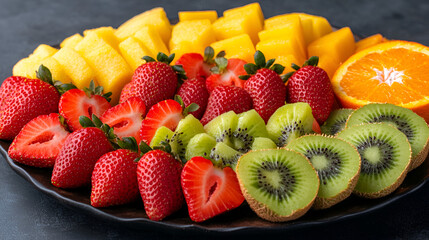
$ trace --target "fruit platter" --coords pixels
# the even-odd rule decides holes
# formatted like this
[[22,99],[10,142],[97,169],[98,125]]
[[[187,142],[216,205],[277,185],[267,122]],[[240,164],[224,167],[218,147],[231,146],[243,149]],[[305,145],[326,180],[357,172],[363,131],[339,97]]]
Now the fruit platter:
[[151,9],[131,18],[117,28],[101,27],[74,34],[55,46],[40,44],[29,56],[18,61],[13,68],[13,75],[4,80],[0,88],[0,150],[11,167],[40,190],[68,205],[101,217],[138,226],[157,226],[167,228],[221,231],[234,231],[265,228],[284,229],[319,224],[357,215],[379,208],[421,187],[429,176],[428,156],[429,148],[429,100],[428,91],[429,48],[418,43],[386,39],[380,34],[358,39],[349,27],[333,28],[324,17],[300,13],[287,13],[265,19],[259,3],[253,3],[225,11],[221,17],[214,11],[184,11],[178,13],[178,22],[172,24],[162,7]]

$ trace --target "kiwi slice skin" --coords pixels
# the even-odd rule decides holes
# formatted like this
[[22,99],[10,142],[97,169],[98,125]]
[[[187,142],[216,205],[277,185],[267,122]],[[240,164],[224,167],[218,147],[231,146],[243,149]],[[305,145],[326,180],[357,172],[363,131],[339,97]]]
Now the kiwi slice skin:
[[391,124],[406,135],[412,147],[412,154],[413,156],[410,171],[421,165],[427,157],[429,150],[429,128],[425,120],[411,110],[393,104],[381,103],[374,103],[363,106],[352,113],[347,121],[346,126],[347,127],[364,123],[371,123],[382,122]]
[[[285,147],[288,149],[294,150],[306,156],[313,165],[317,172],[321,183],[318,194],[312,208],[315,209],[326,209],[342,201],[350,196],[357,183],[359,176],[361,164],[361,158],[357,149],[352,145],[345,141],[332,136],[312,134],[313,135],[306,135],[294,140]],[[327,175],[332,174],[332,176]]]
[[[403,181],[411,165],[412,154],[411,150],[411,146],[406,136],[396,128],[389,124],[385,123],[367,123],[349,127],[338,133],[337,137],[350,143],[358,149],[362,161],[360,177],[353,193],[361,197],[368,198],[379,198],[388,195],[397,189]],[[378,150],[381,154],[381,147],[385,154],[389,154],[387,159],[391,161],[377,162],[369,159],[375,153],[370,151],[373,146],[378,146]],[[377,169],[376,167],[381,165],[386,169]],[[361,147],[365,144],[369,144],[368,148]],[[365,156],[369,150],[368,159]],[[361,140],[364,136],[365,140]],[[393,155],[397,158],[392,158]]]
[[[272,222],[281,222],[293,220],[302,216],[310,209],[316,198],[320,183],[316,171],[305,156],[295,151],[286,149],[267,149],[263,150],[250,151],[240,157],[237,166],[236,171],[241,190],[246,200],[251,208],[259,217]],[[266,171],[268,177],[262,179],[275,179],[272,182],[279,184],[274,192],[274,184],[270,191],[281,195],[274,196],[269,192],[262,189],[261,185],[264,184],[261,180],[263,174],[262,171]],[[286,174],[276,180],[276,174]],[[261,172],[254,172],[256,166]],[[266,180],[264,187],[271,181]],[[279,192],[285,189],[288,192]],[[273,165],[275,169],[270,169]],[[261,194],[259,191],[265,191]],[[274,162],[269,163],[273,159]]]
[[331,113],[328,118],[321,127],[321,131],[323,134],[330,135],[334,135],[345,128],[346,122],[350,115],[354,110],[352,109],[348,109],[345,108],[341,109],[337,109],[331,112]]

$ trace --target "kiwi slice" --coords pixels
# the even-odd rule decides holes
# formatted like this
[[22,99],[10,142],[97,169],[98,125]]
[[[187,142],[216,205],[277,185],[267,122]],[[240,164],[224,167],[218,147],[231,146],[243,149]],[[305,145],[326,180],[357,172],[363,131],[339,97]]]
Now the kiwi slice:
[[242,154],[229,146],[222,142],[219,142],[211,149],[209,159],[213,160],[214,164],[218,166],[228,166],[232,168],[235,171],[238,160]]
[[278,147],[283,147],[292,140],[297,138],[307,133],[311,133],[314,119],[310,105],[308,103],[298,102],[299,103],[287,104],[277,109],[270,118],[267,123],[266,127],[270,138],[275,142]]
[[410,169],[411,170],[422,164],[428,155],[429,147],[429,128],[425,120],[411,110],[391,104],[383,104],[376,103],[372,104],[369,104],[362,107],[351,114],[346,126],[347,127],[364,123],[370,123],[383,122],[391,124],[406,135],[411,145],[412,151],[412,163]]
[[160,126],[156,131],[155,134],[150,143],[150,147],[152,148],[155,146],[160,146],[162,141],[169,142],[171,137],[173,136],[174,132],[172,131],[168,128],[164,126]]
[[347,109],[343,108],[345,109],[339,109],[332,111],[328,118],[321,127],[321,132],[328,135],[334,135],[345,128],[346,122],[351,113],[355,110],[351,109]]
[[357,183],[359,176],[361,162],[359,153],[355,147],[349,143],[340,139],[329,136],[317,135],[306,135],[294,140],[285,147],[303,154],[308,158],[317,172],[320,180],[320,186],[318,194],[313,206],[314,209],[323,209],[328,208],[340,202],[350,196]]
[[205,132],[203,126],[198,119],[196,119],[191,113],[179,122],[170,140],[170,143],[173,154],[174,153],[183,161],[185,158],[186,148],[191,138],[195,136],[196,134]]
[[256,137],[252,145],[252,150],[270,149],[276,149],[277,147],[277,146],[270,138],[262,137]]
[[304,214],[310,209],[317,195],[319,187],[319,180],[316,172],[307,158],[303,155],[292,150],[284,149],[271,149],[263,150],[251,151],[240,157],[236,170],[237,175],[242,193],[252,209],[258,216],[269,221],[278,222],[296,219]]
[[210,158],[210,154],[211,150],[216,144],[216,139],[206,133],[200,133],[195,135],[195,136],[191,138],[186,148],[185,158],[188,162],[192,157],[198,156],[201,156],[205,158]]
[[402,182],[405,177],[411,162],[411,147],[405,134],[389,124],[381,123],[367,124],[369,123],[350,127],[338,133],[337,137],[349,142],[356,147],[361,157],[361,170],[359,180],[353,192],[360,196],[370,198],[377,198],[385,196],[394,191]]

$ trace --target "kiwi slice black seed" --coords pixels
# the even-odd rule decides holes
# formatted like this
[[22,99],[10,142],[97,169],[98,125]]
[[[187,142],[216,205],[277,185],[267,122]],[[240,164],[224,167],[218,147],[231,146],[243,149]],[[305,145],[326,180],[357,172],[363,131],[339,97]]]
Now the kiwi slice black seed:
[[193,116],[194,115],[189,114],[183,119],[179,122],[170,141],[171,148],[173,153],[177,155],[181,160],[185,159],[186,148],[191,138],[200,133],[204,133],[204,128],[200,121]]
[[320,186],[318,194],[313,206],[316,209],[324,209],[332,206],[340,202],[350,196],[357,183],[359,176],[361,162],[359,153],[355,147],[346,141],[331,136],[315,135],[306,135],[294,140],[285,147],[296,151],[305,155],[310,161],[317,172],[320,180]]
[[343,108],[345,109],[339,109],[332,111],[328,118],[321,127],[321,132],[328,135],[334,135],[345,128],[346,122],[351,113],[355,110],[351,109],[347,109]]
[[272,149],[268,150],[261,150],[251,151],[240,157],[236,170],[237,175],[242,193],[252,209],[258,216],[269,221],[278,222],[286,221],[295,219],[306,213],[312,205],[317,195],[319,187],[319,180],[315,170],[305,156],[292,150],[284,149]]
[[337,137],[342,139],[350,143],[356,147],[361,157],[361,170],[358,182],[353,192],[360,196],[370,198],[377,198],[385,196],[397,189],[405,177],[411,162],[411,147],[405,134],[389,124],[383,123],[376,123],[372,124],[362,124],[349,127],[337,134]]
[[160,126],[156,131],[155,134],[150,143],[150,147],[152,148],[155,146],[160,146],[162,141],[166,142],[170,142],[170,139],[173,135],[175,133],[168,128],[164,126]]
[[429,128],[425,120],[411,110],[391,104],[384,104],[374,103],[362,107],[351,114],[346,126],[348,127],[364,123],[370,123],[383,122],[391,124],[406,135],[411,145],[412,151],[412,163],[410,170],[415,168],[422,164],[428,155],[429,147]]
[[228,166],[232,168],[235,171],[238,160],[242,153],[239,152],[222,142],[219,142],[211,149],[209,158],[213,161],[215,165],[224,167]]
[[287,104],[277,109],[270,118],[267,123],[266,127],[270,138],[275,142],[278,147],[283,147],[292,140],[297,138],[305,134],[314,132],[312,130],[314,119],[310,105],[306,103],[298,102],[299,103]]

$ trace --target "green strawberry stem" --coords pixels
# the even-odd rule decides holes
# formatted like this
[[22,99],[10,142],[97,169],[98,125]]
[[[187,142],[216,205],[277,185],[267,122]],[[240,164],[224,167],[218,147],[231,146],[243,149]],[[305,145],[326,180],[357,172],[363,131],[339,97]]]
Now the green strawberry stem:
[[175,95],[174,98],[174,100],[180,104],[182,108],[182,114],[185,118],[189,113],[197,111],[199,109],[199,105],[195,103],[192,103],[186,107],[185,107],[184,103],[182,99],[179,95]]
[[[160,52],[157,54],[157,58],[156,60],[153,58],[149,56],[145,56],[141,58],[147,62],[159,62],[164,63],[168,65],[170,65],[172,61],[173,61],[175,57],[175,53],[172,53],[172,54],[168,56],[164,53]],[[179,82],[187,79],[187,77],[183,68],[181,65],[173,65],[172,68],[176,73],[178,77],[178,80]]]
[[62,83],[61,81],[55,80],[52,77],[51,71],[45,66],[42,63],[42,66],[41,64],[36,72],[36,77],[41,80],[55,87],[59,93],[61,95],[65,93],[67,91],[71,89],[76,89],[77,87],[71,83]]
[[[301,68],[301,67],[294,63],[292,63],[291,66],[291,68],[295,70],[287,73],[281,76],[282,80],[286,83],[293,74]],[[302,66],[303,67],[308,66],[312,66],[317,67],[319,61],[319,57],[317,56],[313,56],[306,60]]]
[[89,87],[84,88],[83,90],[90,99],[93,95],[99,95],[103,97],[109,102],[111,101],[110,95],[111,97],[112,93],[113,92],[110,92],[103,94],[104,88],[101,86],[99,86],[95,87],[95,84],[93,80],[91,80]]
[[243,75],[239,76],[240,79],[245,80],[249,79],[251,75],[252,75],[256,74],[258,70],[264,68],[272,70],[278,74],[280,75],[284,70],[286,68],[280,64],[274,64],[275,60],[276,59],[270,59],[266,61],[264,54],[260,51],[259,50],[255,52],[254,57],[255,64],[251,63],[244,64],[244,68],[248,75]]

